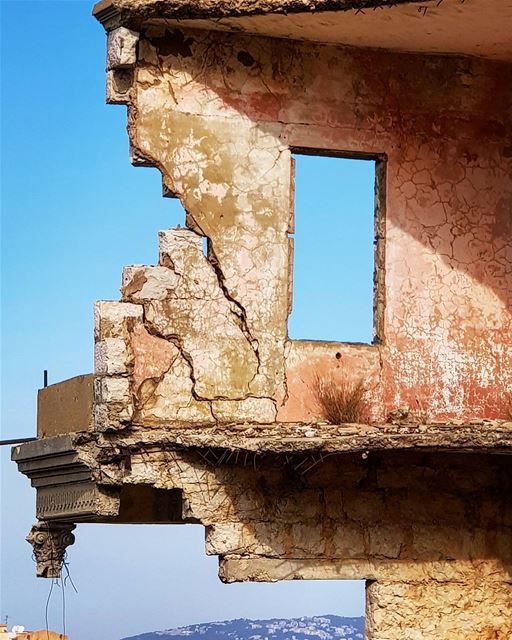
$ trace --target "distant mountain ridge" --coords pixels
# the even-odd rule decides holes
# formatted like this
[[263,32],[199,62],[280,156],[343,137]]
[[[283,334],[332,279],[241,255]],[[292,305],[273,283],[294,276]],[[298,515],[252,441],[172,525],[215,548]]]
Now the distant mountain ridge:
[[200,624],[160,631],[148,632],[121,640],[160,640],[186,638],[186,640],[341,640],[364,640],[364,617],[343,617],[332,615],[317,616],[286,619],[276,619],[260,620],[240,619]]

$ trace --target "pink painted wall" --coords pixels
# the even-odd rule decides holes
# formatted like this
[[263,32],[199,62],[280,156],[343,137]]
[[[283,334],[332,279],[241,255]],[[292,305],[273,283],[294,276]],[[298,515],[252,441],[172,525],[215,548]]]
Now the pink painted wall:
[[[286,353],[286,395],[279,395],[278,420],[307,420],[316,414],[309,390],[312,370],[339,370],[354,363],[358,374],[370,377],[374,419],[382,419],[401,406],[426,413],[431,420],[450,418],[507,418],[512,396],[512,65],[476,59],[410,55],[299,43],[219,33],[187,32],[185,47],[182,34],[151,40],[171,78],[188,73],[191,82],[174,87],[173,110],[204,115],[207,119],[250,121],[277,138],[289,148],[306,147],[333,151],[383,154],[387,155],[384,345],[363,348],[328,344],[288,345]],[[173,48],[167,43],[174,38],[178,44]]]

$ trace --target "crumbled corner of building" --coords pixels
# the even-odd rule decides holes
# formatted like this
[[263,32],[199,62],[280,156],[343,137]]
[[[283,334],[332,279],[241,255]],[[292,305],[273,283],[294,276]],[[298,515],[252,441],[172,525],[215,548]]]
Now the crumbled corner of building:
[[[116,0],[99,4],[95,12],[107,29],[107,102],[127,105],[132,163],[159,169],[166,194],[179,198],[186,213],[185,227],[158,233],[158,264],[127,266],[122,273],[120,301],[99,301],[94,307],[95,371],[39,391],[37,441],[15,448],[13,457],[37,489],[37,523],[30,535],[41,576],[56,576],[75,523],[82,521],[200,523],[206,528],[206,552],[219,556],[222,581],[305,579],[367,579],[366,640],[508,640],[512,635],[512,476],[509,456],[512,452],[512,171],[512,42],[501,25],[512,13],[459,2],[427,2],[422,13],[414,2],[291,3],[162,3]],[[294,180],[291,154],[296,149],[376,158],[377,166],[375,230],[375,341],[370,345],[288,339],[293,287]],[[494,30],[449,37],[466,18],[488,26],[497,15]]]

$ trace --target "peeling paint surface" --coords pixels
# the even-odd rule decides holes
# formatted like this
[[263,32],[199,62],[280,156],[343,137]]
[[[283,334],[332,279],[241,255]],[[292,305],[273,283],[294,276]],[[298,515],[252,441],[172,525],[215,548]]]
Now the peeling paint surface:
[[[181,352],[182,397],[198,408],[194,421],[212,420],[211,403],[224,403],[221,419],[264,421],[259,409],[283,422],[319,419],[311,392],[311,377],[341,368],[356,379],[363,378],[371,390],[372,419],[381,420],[398,411],[415,412],[428,419],[507,418],[512,390],[512,143],[510,129],[512,68],[505,63],[459,58],[428,57],[153,26],[141,34],[129,103],[129,129],[133,157],[160,168],[166,189],[181,199],[188,229],[161,232],[159,266],[125,268],[122,300],[141,306],[145,331],[170,343]],[[287,339],[287,320],[290,308],[293,225],[293,184],[291,151],[298,147],[386,157],[379,198],[382,218],[379,228],[377,323],[382,343],[368,346],[292,342]],[[169,385],[157,392],[159,408],[156,414],[138,413],[141,423],[176,419]],[[169,382],[163,380],[131,385],[137,407],[142,405],[138,393]]]

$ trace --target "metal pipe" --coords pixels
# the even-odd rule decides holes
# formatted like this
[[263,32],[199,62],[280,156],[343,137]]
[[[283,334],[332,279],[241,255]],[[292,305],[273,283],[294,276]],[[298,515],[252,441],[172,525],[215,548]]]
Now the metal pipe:
[[8,445],[12,445],[24,443],[33,441],[38,439],[35,437],[30,437],[28,438],[22,438],[14,439],[0,440],[0,446]]

